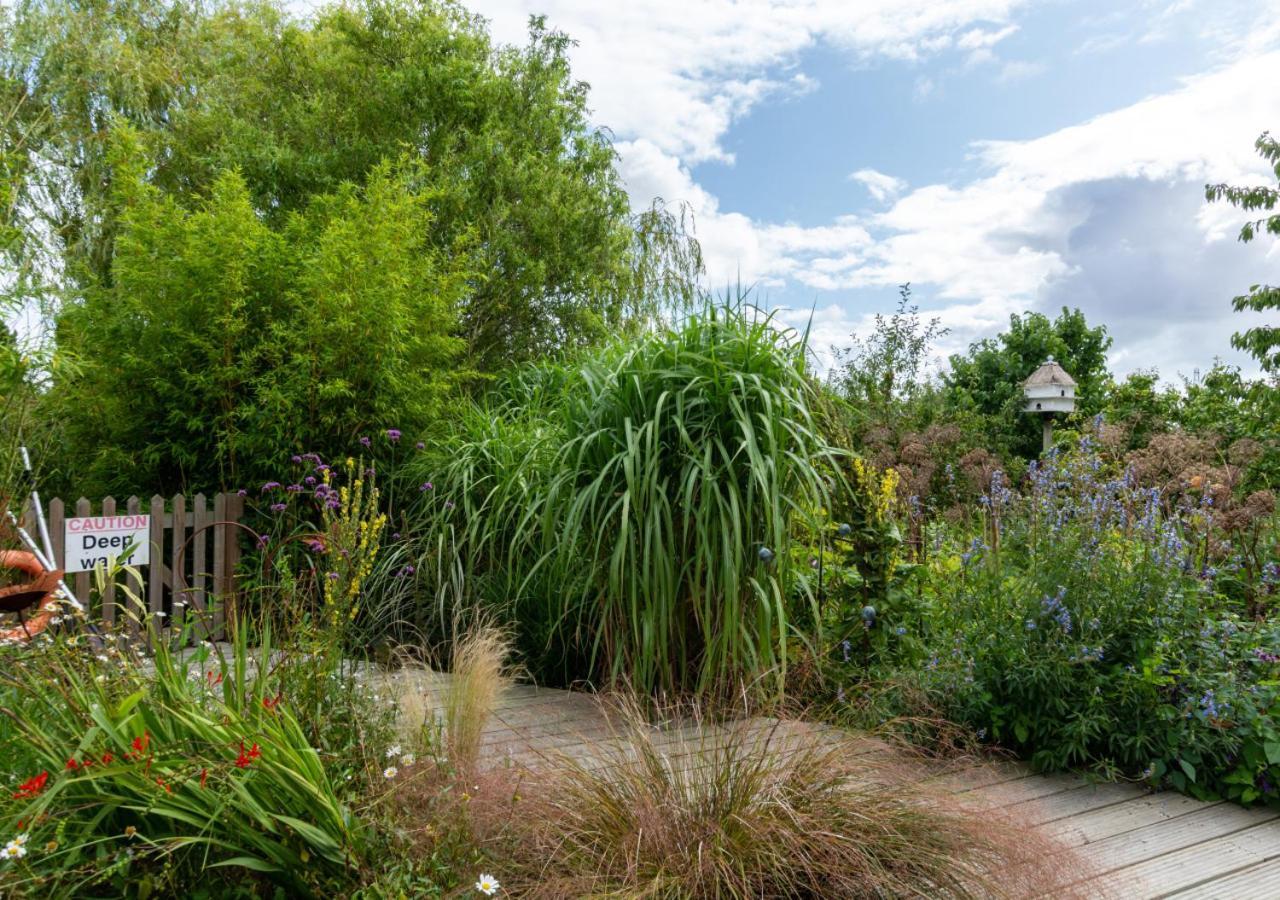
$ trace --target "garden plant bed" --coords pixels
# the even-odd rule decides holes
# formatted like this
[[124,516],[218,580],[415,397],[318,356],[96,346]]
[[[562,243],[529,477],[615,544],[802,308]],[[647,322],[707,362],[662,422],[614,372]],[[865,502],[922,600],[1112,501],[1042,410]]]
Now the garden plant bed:
[[[939,764],[943,771],[934,778],[961,799],[972,800],[974,807],[1007,811],[1035,825],[1075,857],[1059,873],[1061,890],[1082,896],[1211,898],[1268,897],[1280,892],[1280,813],[1266,809],[1244,809],[1228,802],[1203,802],[1172,792],[1155,792],[1134,784],[1094,782],[1073,774],[1040,775],[1021,762],[987,761]],[[587,693],[517,684],[505,686],[484,729],[481,754],[487,766],[537,766],[539,759],[560,755],[605,766],[624,738],[606,700]],[[735,725],[725,724],[655,726],[655,742],[671,753],[713,753],[717,731],[726,735]],[[425,670],[404,669],[380,676],[389,691],[440,707],[451,675]],[[824,726],[757,718],[746,727],[785,749],[802,740],[823,740]],[[868,737],[858,743],[868,755],[893,753],[888,745]]]

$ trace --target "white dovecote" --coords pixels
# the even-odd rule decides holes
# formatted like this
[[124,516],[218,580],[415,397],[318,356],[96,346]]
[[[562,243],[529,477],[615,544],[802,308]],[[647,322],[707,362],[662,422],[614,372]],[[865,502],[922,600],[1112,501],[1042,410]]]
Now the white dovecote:
[[1069,413],[1075,410],[1075,394],[1077,383],[1051,356],[1024,381],[1023,390],[1025,401],[1023,412],[1040,415],[1043,423],[1043,446],[1046,451],[1052,444],[1052,414],[1057,413]]

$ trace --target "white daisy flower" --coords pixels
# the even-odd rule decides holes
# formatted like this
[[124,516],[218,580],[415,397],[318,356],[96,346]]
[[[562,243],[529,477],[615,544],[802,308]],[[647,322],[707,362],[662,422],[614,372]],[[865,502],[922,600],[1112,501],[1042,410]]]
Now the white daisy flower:
[[407,767],[415,765],[416,760],[415,756],[411,753],[401,755],[400,764]]
[[14,841],[10,841],[0,852],[0,856],[6,859],[19,859],[25,856],[27,852],[25,846]]
[[384,769],[383,775],[386,780],[394,779],[398,774],[398,769],[392,765]]
[[392,744],[386,751],[386,758],[392,758],[401,755],[402,752],[400,744]]
[[481,874],[475,884],[475,889],[487,896],[491,896],[495,894],[501,886],[494,876],[487,874]]

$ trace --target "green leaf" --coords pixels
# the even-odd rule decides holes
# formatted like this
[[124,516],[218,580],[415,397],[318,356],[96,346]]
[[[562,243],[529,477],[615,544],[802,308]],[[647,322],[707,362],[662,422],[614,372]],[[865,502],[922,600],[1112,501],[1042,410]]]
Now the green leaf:
[[1280,765],[1280,741],[1269,741],[1264,744],[1264,752],[1268,763],[1272,765]]
[[208,868],[239,866],[263,873],[274,873],[282,871],[281,868],[257,857],[238,856],[225,860],[207,864]]
[[1196,782],[1196,769],[1191,763],[1184,759],[1179,759],[1179,764],[1181,768],[1192,782]]

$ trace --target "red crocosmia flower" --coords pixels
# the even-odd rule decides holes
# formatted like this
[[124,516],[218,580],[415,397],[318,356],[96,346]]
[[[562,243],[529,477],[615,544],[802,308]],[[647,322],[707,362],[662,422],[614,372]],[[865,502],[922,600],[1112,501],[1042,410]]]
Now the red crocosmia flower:
[[278,693],[274,698],[264,697],[262,701],[262,704],[264,708],[270,711],[274,711],[281,701],[282,695]]
[[138,756],[145,754],[149,746],[149,733],[145,731],[141,737],[135,737],[132,742],[131,746],[134,754]]
[[252,761],[260,757],[261,753],[257,743],[252,744],[251,748],[246,751],[243,740],[240,743],[240,752],[235,763],[238,768],[248,768]]
[[199,784],[200,788],[204,788],[207,780],[208,772],[207,768],[202,768],[201,771]]
[[164,779],[157,777],[156,782],[159,786],[164,788],[167,793],[173,793],[172,788]]
[[[113,754],[108,751],[103,753],[101,757],[101,761],[103,765],[107,765],[111,763],[114,758]],[[86,761],[85,766],[89,765],[89,761]]]
[[18,791],[13,795],[15,799],[25,799],[37,796],[45,787],[47,783],[49,775],[47,771],[45,771],[29,779],[19,786]]
[[212,671],[208,671],[206,676],[209,686],[212,687],[222,683],[223,679],[223,675],[221,672],[217,673],[215,679],[215,673]]
[[76,759],[73,757],[69,758],[64,768],[64,771],[74,771],[79,768],[79,764]]

